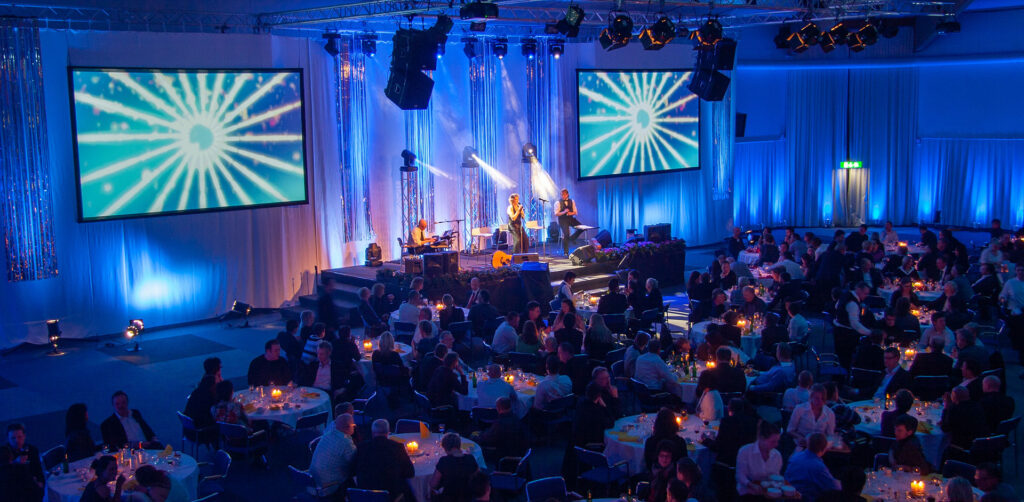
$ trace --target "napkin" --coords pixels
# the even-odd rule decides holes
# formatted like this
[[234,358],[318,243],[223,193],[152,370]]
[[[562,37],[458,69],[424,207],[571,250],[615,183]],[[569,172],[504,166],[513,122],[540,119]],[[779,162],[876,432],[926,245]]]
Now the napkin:
[[302,397],[310,399],[315,399],[320,397],[321,396],[319,392],[303,392],[301,395]]
[[419,428],[420,436],[422,439],[426,439],[430,437],[430,432],[426,425],[422,422],[419,423]]
[[626,442],[634,442],[639,443],[641,439],[640,437],[625,431],[609,431],[609,434],[621,441]]
[[173,448],[174,447],[169,444],[168,444],[163,451],[162,451],[158,454],[158,458],[165,458],[171,456],[174,452]]
[[917,432],[925,434],[930,434],[933,430],[933,425],[923,421],[918,421]]

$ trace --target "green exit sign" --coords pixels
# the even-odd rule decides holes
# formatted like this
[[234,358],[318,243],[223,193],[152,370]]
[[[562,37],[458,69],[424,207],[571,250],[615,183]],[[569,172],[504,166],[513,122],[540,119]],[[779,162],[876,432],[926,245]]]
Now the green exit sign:
[[846,169],[859,169],[864,167],[861,161],[843,161],[841,164],[841,168]]

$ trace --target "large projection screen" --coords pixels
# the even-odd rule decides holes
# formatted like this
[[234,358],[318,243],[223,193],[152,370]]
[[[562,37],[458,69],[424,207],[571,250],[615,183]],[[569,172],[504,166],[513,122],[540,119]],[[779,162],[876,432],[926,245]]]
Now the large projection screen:
[[157,69],[68,67],[80,221],[90,221],[307,203],[307,193],[303,111],[303,77],[300,69]]
[[579,179],[586,179],[698,169],[700,156],[700,99],[687,89],[692,72],[685,70],[577,70]]

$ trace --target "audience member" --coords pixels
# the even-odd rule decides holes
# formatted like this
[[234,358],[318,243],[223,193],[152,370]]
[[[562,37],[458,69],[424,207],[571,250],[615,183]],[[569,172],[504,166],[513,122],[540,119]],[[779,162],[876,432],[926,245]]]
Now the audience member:
[[518,335],[516,328],[519,324],[519,313],[515,311],[509,311],[505,316],[505,321],[501,323],[495,331],[491,347],[495,354],[506,354],[515,350],[516,344],[518,340]]
[[910,373],[912,377],[923,376],[947,376],[951,375],[953,364],[953,359],[944,353],[945,339],[940,337],[932,337],[929,342],[927,351],[917,353],[910,368]]
[[419,292],[415,291],[410,291],[407,297],[407,301],[402,303],[398,308],[398,321],[401,322],[413,324],[419,320],[420,312],[420,308],[425,304]]
[[441,440],[441,446],[446,454],[437,461],[435,469],[429,483],[432,494],[431,500],[438,501],[461,502],[470,499],[469,492],[470,479],[480,469],[474,457],[463,452],[461,438],[457,433],[449,432],[444,435]]
[[[24,425],[20,423],[13,423],[7,426],[7,442],[0,450],[6,450],[6,453],[0,451],[0,455],[10,454],[9,466],[12,473],[12,479],[7,483],[0,483],[0,500],[6,495],[12,500],[39,501],[43,500],[46,476],[41,463],[40,453],[37,447],[27,442],[27,435]],[[0,469],[3,469],[3,461],[0,461]]]
[[349,389],[349,376],[339,364],[334,364],[332,356],[333,347],[329,342],[323,341],[318,345],[317,360],[304,367],[301,385],[309,387],[314,387],[325,391],[333,400],[337,398],[344,400],[353,397],[358,389]]
[[892,399],[893,409],[883,411],[880,418],[880,428],[882,436],[891,437],[895,437],[894,429],[897,418],[907,414],[911,409],[915,401],[914,395],[908,389],[901,389],[895,393]]
[[584,352],[591,358],[600,360],[604,360],[607,353],[615,348],[615,340],[611,331],[606,325],[602,314],[597,313],[591,316],[584,340]]
[[955,360],[954,368],[958,368],[967,360],[973,360],[976,364],[976,368],[979,374],[988,369],[989,356],[987,351],[977,343],[977,338],[975,332],[965,328],[955,331],[956,341],[956,349],[952,354]]
[[829,442],[828,438],[822,433],[812,433],[807,438],[807,448],[790,456],[784,477],[800,494],[802,498],[812,501],[818,500],[820,494],[829,490],[841,489],[840,482],[831,475],[822,458],[827,450]]
[[975,502],[974,488],[969,480],[958,475],[948,482],[946,486],[946,496],[949,502]]
[[468,394],[468,383],[465,375],[459,363],[459,355],[450,351],[445,357],[442,365],[435,370],[427,388],[427,395],[432,407],[449,406],[456,408],[458,404],[455,393],[464,395]]
[[482,381],[477,384],[477,406],[485,408],[494,408],[497,401],[501,398],[507,398],[515,402],[517,401],[516,392],[512,386],[502,378],[502,374],[501,367],[497,364],[491,364],[487,366],[487,374],[488,378]]
[[[671,441],[666,439],[659,442],[656,447],[654,461],[649,467],[649,473],[651,477],[648,501],[656,501],[667,500],[670,483],[682,483],[676,479],[676,462],[685,455],[686,449],[681,450]],[[685,495],[682,500],[686,500]]]
[[362,287],[356,292],[360,300],[358,307],[358,311],[360,315],[362,323],[366,330],[368,335],[373,336],[386,330],[386,320],[377,311],[371,303],[372,294],[369,288]]
[[806,343],[809,336],[809,326],[806,318],[802,315],[804,307],[804,303],[800,301],[786,303],[786,309],[790,317],[788,328],[789,338],[791,342]]
[[827,399],[826,404],[832,411],[835,417],[835,426],[837,431],[848,432],[855,426],[861,422],[861,418],[859,414],[841,400],[839,394],[839,385],[834,381],[830,381],[823,384],[826,390]]
[[478,277],[472,277],[470,280],[470,290],[467,295],[467,302],[465,308],[469,309],[481,302],[481,297],[480,293],[483,291],[480,286],[480,281]]
[[393,294],[387,294],[384,284],[380,283],[375,283],[372,288],[372,294],[370,302],[372,306],[380,319],[387,319],[393,311],[397,310],[396,299]]
[[820,384],[816,384],[811,387],[809,401],[795,407],[788,424],[787,432],[793,436],[799,446],[805,446],[807,437],[814,433],[822,433],[829,437],[835,434],[835,417],[831,409],[825,406],[826,398],[826,392],[824,386]]
[[[614,426],[615,420],[603,399],[602,389],[595,383],[591,382],[585,388],[584,397],[577,406],[575,418],[572,424],[572,439],[570,447],[577,446],[586,448],[588,445],[603,444],[604,440],[604,431]],[[567,457],[571,453],[567,451]]]
[[539,381],[536,388],[534,403],[534,408],[538,409],[542,409],[550,402],[568,395],[572,392],[572,383],[568,376],[559,374],[560,364],[557,355],[549,355],[545,361],[546,376]]
[[788,343],[779,343],[776,347],[776,358],[779,362],[766,372],[759,375],[750,385],[748,389],[753,392],[782,392],[795,383],[796,377],[795,368],[792,361],[792,349]]
[[376,419],[371,426],[371,438],[357,447],[356,451],[354,472],[358,487],[362,489],[389,491],[390,500],[394,501],[401,497],[405,500],[414,500],[407,481],[415,476],[415,470],[403,444],[393,441],[388,438],[390,424],[386,419]]
[[316,353],[319,342],[327,340],[325,323],[318,323],[313,324],[313,325],[303,347],[303,351],[301,359],[301,364],[308,364],[316,360]]
[[681,396],[681,386],[674,374],[660,355],[660,341],[652,338],[647,344],[647,351],[636,359],[635,370],[633,378],[642,383],[652,390],[665,390],[676,396]]
[[707,444],[716,452],[716,461],[722,462],[727,465],[734,466],[736,462],[736,455],[741,447],[756,441],[757,429],[759,419],[748,402],[742,398],[732,398],[727,405],[727,413],[720,422],[718,434],[714,440],[705,440]]
[[988,432],[988,420],[981,405],[977,402],[971,400],[969,392],[965,387],[957,386],[943,397],[944,405],[940,424],[941,430],[947,434],[950,446],[947,450],[946,454],[948,458],[962,459],[961,451],[969,450],[974,439],[985,436]]
[[523,326],[522,332],[516,342],[515,351],[520,353],[535,354],[540,350],[540,341],[536,324],[532,321],[527,321]]
[[483,337],[487,323],[501,316],[498,311],[490,302],[490,293],[486,290],[481,290],[478,295],[478,303],[471,307],[467,317],[467,321],[471,322],[474,336]]
[[723,346],[718,348],[716,352],[716,366],[701,372],[698,378],[696,393],[699,397],[714,381],[714,386],[720,393],[741,393],[746,391],[746,377],[743,369],[732,364],[733,352],[727,347]]
[[135,471],[134,476],[137,486],[134,493],[144,496],[145,502],[187,502],[191,499],[187,488],[176,479],[168,475],[166,471],[161,470],[151,465],[142,465]]
[[927,475],[932,471],[932,467],[925,457],[920,440],[916,435],[918,424],[917,418],[904,414],[896,418],[894,428],[894,436],[896,440],[889,452],[889,465],[896,469]]
[[385,332],[378,339],[378,348],[371,354],[371,361],[374,367],[375,377],[378,384],[387,387],[400,387],[406,385],[409,375],[409,371],[403,362],[399,353],[394,350],[394,336],[389,332]]
[[133,446],[141,444],[145,449],[162,449],[163,445],[159,441],[152,429],[143,418],[139,410],[129,408],[129,401],[126,393],[119,390],[112,395],[111,400],[115,412],[101,423],[101,431],[104,444],[115,449],[129,445]]
[[782,401],[784,410],[791,411],[795,409],[798,405],[805,403],[810,399],[810,390],[814,382],[813,375],[810,371],[802,370],[797,378],[797,386],[793,388],[788,389],[784,392]]
[[1013,417],[1015,409],[1015,402],[1013,398],[1001,392],[1001,381],[999,377],[994,375],[990,375],[983,378],[983,392],[980,402],[982,408],[988,421],[989,430],[994,432],[1000,423]]
[[[682,482],[686,485],[690,499],[694,499],[700,502],[717,502],[717,498],[705,481],[703,474],[700,468],[694,460],[684,455],[676,464],[676,479]],[[756,438],[756,424],[751,430],[752,434],[751,438]]]
[[980,401],[983,393],[983,388],[982,381],[979,377],[981,372],[976,362],[972,359],[965,359],[960,367],[962,379],[959,385],[968,389],[971,401]]
[[628,302],[626,296],[619,291],[620,285],[618,278],[611,278],[608,283],[608,292],[599,299],[598,310],[598,314],[624,314],[628,307]]
[[249,366],[247,377],[248,385],[253,386],[285,385],[293,380],[287,361],[280,357],[281,347],[276,338],[265,342],[265,353],[252,360]]
[[[562,318],[563,327],[554,332],[554,337],[560,345],[564,343],[569,343],[574,347],[574,352],[578,353],[582,350],[583,340],[583,335],[582,331],[576,328],[576,317],[572,312],[564,314]],[[556,320],[556,325],[558,324]]]
[[499,459],[507,457],[522,455],[527,449],[529,442],[525,436],[526,430],[521,424],[513,409],[513,400],[506,396],[498,398],[494,405],[498,413],[497,419],[478,436],[477,441],[481,446],[491,447],[495,448],[495,457]]
[[71,405],[66,413],[65,422],[65,442],[66,454],[70,462],[93,456],[98,449],[87,427],[88,421],[88,412],[85,403],[76,403]]
[[744,316],[751,319],[755,314],[763,314],[768,309],[764,301],[756,295],[754,288],[750,286],[747,286],[742,289],[742,295],[743,301],[739,308],[739,312]]
[[723,291],[727,291],[737,286],[738,280],[736,273],[732,269],[732,262],[727,260],[721,262],[721,271],[715,279],[714,282],[715,287]]
[[[91,462],[90,467],[95,476],[84,488],[81,495],[80,502],[120,502],[123,486],[126,480],[124,475],[118,473],[118,467],[116,457],[105,455],[97,458]],[[109,485],[112,481],[115,486],[112,492]]]
[[242,406],[233,400],[233,384],[229,381],[222,381],[216,385],[216,393],[217,403],[212,407],[210,411],[216,422],[242,425],[251,430],[251,423]]
[[857,368],[882,372],[885,368],[884,360],[885,354],[882,346],[885,338],[885,332],[877,329],[873,329],[870,334],[861,338],[854,353],[851,364],[851,368]]
[[996,463],[986,462],[977,466],[975,473],[975,485],[987,496],[991,494],[998,496],[1007,501],[1017,501],[1019,499],[1014,489],[1008,484],[1004,482],[1002,471]]
[[297,379],[299,372],[301,358],[305,342],[299,333],[299,321],[292,319],[288,319],[285,325],[285,331],[279,332],[277,336],[277,340],[286,358],[293,375],[293,379]]
[[618,388],[613,384],[611,374],[607,368],[600,366],[593,368],[591,374],[592,382],[596,384],[601,392],[603,400],[609,412],[613,418],[618,418],[622,416],[621,405],[619,398]]
[[780,475],[783,462],[782,456],[776,448],[779,444],[780,432],[778,426],[763,420],[758,426],[758,440],[742,447],[737,454],[736,467],[736,475],[737,491],[740,496],[765,496],[765,489],[759,484],[772,476]]
[[451,323],[465,322],[465,315],[464,311],[456,306],[452,295],[447,293],[442,296],[442,304],[444,308],[438,312],[440,330],[448,330]]

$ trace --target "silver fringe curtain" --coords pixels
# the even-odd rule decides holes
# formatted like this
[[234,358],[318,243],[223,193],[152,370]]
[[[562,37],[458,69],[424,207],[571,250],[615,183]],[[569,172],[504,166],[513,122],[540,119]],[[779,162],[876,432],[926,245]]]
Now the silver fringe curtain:
[[[496,95],[501,84],[498,80],[497,60],[494,56],[492,42],[488,41],[479,43],[477,56],[470,61],[470,107],[471,127],[474,144],[480,158],[491,165],[496,165],[498,160],[498,141],[500,104]],[[504,213],[505,204],[497,204],[495,194],[495,186],[487,176],[479,176],[477,196],[465,202],[471,221],[466,223],[471,227],[496,226],[506,223]]]
[[371,136],[369,131],[365,55],[358,50],[359,42],[353,37],[348,37],[342,45],[342,51],[335,60],[338,89],[336,106],[338,117],[338,139],[341,150],[343,235],[347,241],[369,240],[375,238],[370,214],[370,188],[367,146],[370,142]]
[[2,218],[8,281],[25,281],[51,278],[58,274],[53,218],[53,198],[50,185],[48,148],[39,33],[38,28],[29,22],[16,20],[0,20],[0,164],[0,188],[2,192]]
[[404,111],[406,147],[417,156],[417,160],[420,168],[413,175],[414,184],[409,189],[410,196],[407,205],[402,208],[403,226],[403,232],[409,232],[420,218],[428,220],[429,227],[433,232],[434,210],[434,183],[433,176],[425,166],[429,165],[433,166],[432,144],[433,114],[433,103],[423,110]]

